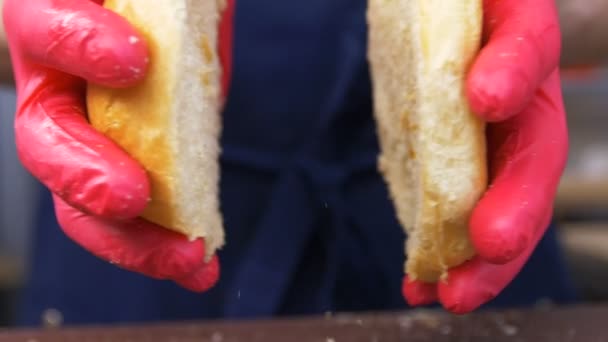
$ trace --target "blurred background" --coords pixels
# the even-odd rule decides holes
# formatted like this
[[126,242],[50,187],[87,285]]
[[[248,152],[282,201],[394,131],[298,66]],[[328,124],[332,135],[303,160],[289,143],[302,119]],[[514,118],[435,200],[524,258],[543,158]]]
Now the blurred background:
[[[584,298],[589,301],[608,301],[608,67],[608,20],[608,0],[558,0],[563,36],[563,89],[568,115],[571,143],[569,163],[556,200],[555,214],[560,223],[559,231],[569,264]],[[24,281],[23,275],[27,263],[29,234],[34,223],[33,218],[37,203],[38,185],[22,167],[16,156],[12,123],[15,110],[15,95],[4,33],[0,31],[0,140],[0,325],[10,324],[14,296],[19,290]]]

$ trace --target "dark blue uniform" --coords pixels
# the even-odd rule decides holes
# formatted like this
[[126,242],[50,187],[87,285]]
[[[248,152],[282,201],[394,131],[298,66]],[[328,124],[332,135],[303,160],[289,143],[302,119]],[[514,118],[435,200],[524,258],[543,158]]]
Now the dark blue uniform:
[[[214,289],[204,294],[193,294],[167,281],[152,280],[117,268],[94,257],[66,238],[57,226],[50,197],[45,193],[34,243],[33,268],[21,308],[21,324],[38,324],[44,309],[54,308],[62,312],[67,323],[113,322],[226,317],[235,318],[342,311],[406,309],[400,289],[403,274],[404,236],[398,224],[384,184],[376,169],[378,147],[372,112],[370,80],[366,52],[365,0],[310,0],[306,1],[242,0],[237,5],[235,24],[234,77],[224,119],[221,195],[228,239],[226,246],[219,254],[222,265],[222,278]],[[521,274],[491,305],[528,305],[543,297],[564,302],[575,298],[564,268],[554,234],[551,229]]]

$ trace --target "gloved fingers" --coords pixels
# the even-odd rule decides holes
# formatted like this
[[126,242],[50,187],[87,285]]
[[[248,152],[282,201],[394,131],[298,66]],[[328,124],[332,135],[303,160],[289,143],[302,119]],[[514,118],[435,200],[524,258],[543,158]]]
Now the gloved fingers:
[[568,136],[557,69],[536,93],[535,99],[523,113],[504,122],[488,126],[489,159],[491,185],[474,209],[470,222],[470,236],[479,256],[487,262],[502,264],[515,259],[531,245],[537,227],[544,220],[544,216],[552,205],[566,163],[568,150]]
[[407,275],[403,278],[402,287],[402,294],[409,306],[414,307],[428,305],[435,303],[438,299],[437,288],[436,284],[426,283],[418,281],[412,281]]
[[[200,270],[204,263],[205,248],[202,240],[189,241],[185,236],[156,225],[140,218],[124,221],[109,220],[85,214],[70,206],[58,197],[54,195],[56,214],[59,224],[67,236],[92,254],[117,266],[127,270],[140,273],[152,278],[161,279],[183,279],[195,271]],[[213,269],[213,264],[207,268]]]
[[32,82],[27,95],[22,99],[15,122],[16,145],[19,157],[25,167],[52,192],[80,210],[99,216],[118,219],[137,217],[149,202],[150,188],[145,170],[125,152],[110,140],[90,126],[85,117],[81,95],[84,81],[55,71],[49,71],[45,77],[40,77],[39,82]]
[[201,293],[213,288],[219,279],[220,273],[220,265],[217,256],[214,256],[208,263],[205,263],[193,273],[183,278],[175,280],[177,284],[191,291]]
[[501,121],[519,113],[527,106],[539,86],[559,64],[561,45],[560,27],[555,2],[551,0],[525,1],[516,0],[484,0],[484,31],[487,41],[471,68],[467,81],[467,94],[473,111],[488,121]]
[[9,41],[12,49],[17,49],[30,65],[39,65],[81,77],[91,82],[114,87],[124,87],[133,85],[143,77],[148,67],[148,55],[146,43],[141,35],[123,18],[91,1],[73,0],[58,1],[44,0],[7,0],[4,9],[5,24]]
[[551,210],[549,214],[545,214],[543,222],[535,230],[531,241],[523,252],[509,263],[500,265],[489,263],[481,258],[477,257],[456,268],[449,270],[447,282],[439,282],[437,286],[439,301],[445,309],[455,314],[465,314],[473,311],[493,299],[508,286],[520,271],[528,260],[540,240],[546,231],[551,217]]

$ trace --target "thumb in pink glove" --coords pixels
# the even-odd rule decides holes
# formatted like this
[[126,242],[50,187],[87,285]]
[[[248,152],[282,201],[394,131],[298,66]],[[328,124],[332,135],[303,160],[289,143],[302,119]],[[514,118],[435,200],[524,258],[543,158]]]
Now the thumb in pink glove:
[[[159,279],[170,279],[193,291],[205,291],[215,284],[219,276],[219,262],[214,256],[208,264],[204,262],[205,249],[203,240],[190,242],[185,237],[137,217],[146,206],[150,191],[145,171],[118,146],[92,128],[87,121],[84,98],[86,82],[92,82],[112,87],[129,87],[142,79],[147,69],[147,48],[143,39],[122,17],[100,6],[103,1],[77,0],[6,0],[3,9],[4,20],[16,81],[18,100],[15,124],[18,154],[25,167],[52,192],[58,221],[65,234],[91,253],[125,269]],[[221,24],[220,55],[224,68],[224,95],[226,91],[230,74],[231,30],[234,2],[230,0]]]
[[485,44],[468,77],[468,96],[474,111],[489,122],[488,135],[491,186],[479,202],[470,221],[470,235],[478,254],[474,259],[449,271],[447,281],[436,284],[426,284],[410,281],[406,276],[403,283],[403,295],[411,306],[430,304],[438,300],[447,310],[456,313],[468,313],[496,297],[517,275],[546,231],[552,215],[552,204],[567,160],[568,137],[559,76],[560,34],[555,1],[485,0]]

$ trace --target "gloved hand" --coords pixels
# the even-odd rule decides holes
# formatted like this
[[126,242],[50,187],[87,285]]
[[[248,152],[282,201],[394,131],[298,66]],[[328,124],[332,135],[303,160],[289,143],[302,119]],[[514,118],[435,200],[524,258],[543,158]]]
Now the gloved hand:
[[[65,234],[93,254],[118,266],[156,279],[169,279],[192,291],[205,291],[215,284],[219,275],[219,264],[216,256],[208,263],[204,262],[204,240],[189,242],[185,237],[137,217],[146,205],[150,191],[146,172],[118,146],[92,128],[87,121],[84,93],[87,81],[113,87],[127,87],[135,84],[144,76],[147,66],[147,48],[142,38],[135,43],[129,37],[141,37],[123,18],[100,6],[104,1],[76,0],[5,0],[3,9],[4,23],[10,49],[17,89],[16,142],[19,157],[26,168],[53,193],[57,218]],[[221,22],[220,55],[224,69],[223,88],[225,96],[230,77],[233,0],[228,0],[229,5]]]
[[447,281],[433,285],[410,281],[406,276],[403,283],[403,295],[412,306],[429,304],[439,301],[446,309],[454,313],[468,313],[491,300],[507,286],[522,268],[545,232],[552,216],[552,205],[567,158],[568,138],[559,77],[560,35],[556,6],[553,0],[524,1],[518,0],[485,0],[484,46],[469,74],[467,86],[468,97],[474,111],[488,122],[489,161],[491,185],[474,210],[470,223],[470,235],[478,254],[474,259],[449,271]]

